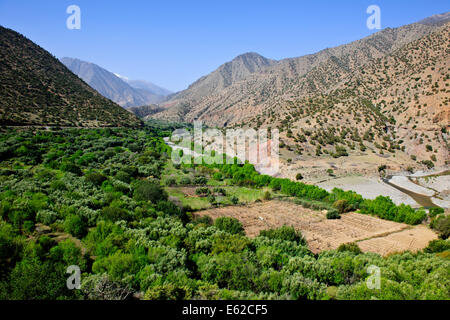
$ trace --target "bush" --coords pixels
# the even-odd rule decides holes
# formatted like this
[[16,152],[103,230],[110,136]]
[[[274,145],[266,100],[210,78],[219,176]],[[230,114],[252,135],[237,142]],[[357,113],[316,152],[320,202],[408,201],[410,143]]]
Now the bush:
[[123,221],[121,220],[127,221],[131,218],[130,217],[129,213],[125,210],[121,208],[115,207],[104,207],[101,212],[101,217],[106,220],[109,220],[114,222],[119,221]]
[[86,175],[85,178],[87,181],[97,186],[101,186],[103,182],[107,180],[107,177],[100,173],[94,172]]
[[214,188],[213,192],[216,194],[223,196],[226,196],[226,192],[225,189],[221,188]]
[[234,195],[231,199],[231,202],[235,205],[237,205],[239,202],[239,198],[238,198],[235,196]]
[[84,237],[87,233],[87,226],[83,219],[80,216],[72,214],[72,215],[67,216],[64,223],[64,228],[65,232],[69,233],[73,236],[80,239]]
[[168,178],[165,182],[165,185],[168,186],[176,186],[177,184],[176,179],[172,177]]
[[450,250],[450,241],[448,240],[432,240],[434,241],[430,241],[430,242],[426,248],[424,250],[425,253],[438,253]]
[[32,233],[35,229],[35,223],[32,221],[28,220],[24,222],[23,226],[23,230],[28,233]]
[[130,174],[129,173],[122,170],[118,172],[117,173],[115,176],[116,179],[128,184],[130,183],[132,178]]
[[202,188],[197,188],[196,191],[196,195],[207,195],[211,194],[211,192],[209,188],[205,187],[200,187]]
[[338,247],[337,251],[340,252],[351,252],[355,254],[362,254],[362,252],[358,245],[355,243],[350,243],[348,244],[342,244]]
[[206,185],[208,180],[207,179],[206,177],[202,176],[198,176],[194,178],[194,184],[197,185]]
[[185,286],[179,287],[181,286],[176,286],[172,284],[164,284],[164,285],[152,287],[147,290],[144,296],[144,300],[168,300],[172,301],[181,300],[188,300],[191,298],[192,290]]
[[296,175],[296,180],[299,181],[304,179],[303,175],[299,173]]
[[211,217],[209,216],[202,216],[200,217],[196,217],[193,221],[193,223],[197,225],[200,224],[204,224],[208,226],[211,226],[213,223],[213,221]]
[[152,203],[156,203],[159,201],[163,200],[167,200],[167,195],[165,191],[158,185],[155,183],[148,181],[141,181],[137,186],[134,191],[134,195],[133,193],[134,198],[138,201],[151,201]]
[[441,215],[436,217],[432,220],[432,221],[430,225],[432,229],[436,230],[439,234],[439,237],[444,240],[449,238],[450,234],[450,216],[445,216]]
[[64,182],[60,180],[56,180],[51,183],[51,188],[55,190],[62,191],[66,191],[67,189],[67,188]]
[[[417,225],[421,223],[426,217],[427,216],[425,210],[421,209],[420,210],[416,210],[412,209],[413,210],[407,210],[409,211],[403,221],[404,222],[411,225]],[[400,205],[398,209],[399,213],[401,209],[401,207],[407,207],[403,205]]]
[[213,178],[214,180],[221,181],[223,180],[223,176],[222,173],[218,172],[216,173],[214,173]]
[[209,194],[207,198],[208,202],[209,202],[213,205],[216,205],[217,203],[216,199],[214,195],[210,194],[210,196]]
[[341,219],[341,215],[339,213],[336,209],[330,209],[329,211],[328,209],[327,216],[326,214],[327,219],[333,220],[337,219]]
[[216,218],[214,225],[214,226],[220,230],[227,232],[231,234],[239,234],[244,235],[244,229],[241,222],[238,220],[234,218],[226,217],[221,217],[217,219]]
[[270,239],[277,239],[287,241],[292,241],[297,243],[301,245],[306,245],[306,240],[305,240],[300,232],[295,230],[293,227],[285,226],[282,227],[277,229],[262,230],[260,233],[260,236],[269,238]]
[[430,160],[425,160],[420,162],[427,167],[429,169],[435,168],[433,167],[435,166],[434,163]]
[[338,200],[334,202],[333,206],[338,212],[340,214],[347,212],[351,210],[351,208],[349,205],[347,200],[343,199],[342,200]]
[[77,165],[71,162],[65,162],[60,166],[60,170],[65,172],[69,172],[74,174],[78,176],[80,176],[82,175],[82,171],[80,167]]
[[444,209],[439,207],[434,207],[429,209],[429,217],[432,218],[436,217],[436,216],[444,213]]
[[272,196],[270,192],[268,191],[266,191],[263,196],[263,200],[271,200]]
[[190,178],[188,177],[182,177],[180,181],[180,185],[190,185],[192,182]]
[[57,219],[58,218],[58,214],[55,212],[48,210],[40,210],[37,214],[36,219],[37,221],[42,223],[45,225],[49,226],[54,223]]

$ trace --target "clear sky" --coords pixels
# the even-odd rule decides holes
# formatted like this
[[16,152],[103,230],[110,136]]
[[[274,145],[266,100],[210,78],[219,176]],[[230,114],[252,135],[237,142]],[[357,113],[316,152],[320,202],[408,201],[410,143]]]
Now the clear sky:
[[[431,15],[450,11],[450,0],[252,0],[197,0],[166,0],[162,1],[146,0],[68,0],[0,0],[0,25],[13,29],[23,34],[59,58],[66,56],[93,62],[109,70],[134,79],[148,80],[173,91],[181,90],[200,77],[212,71],[222,64],[245,52],[255,52],[272,59],[295,57],[353,41],[369,35],[374,32],[366,27],[368,5],[377,4],[381,9],[382,28],[399,26],[418,21]],[[81,8],[81,30],[67,30],[66,21],[69,16],[66,12],[67,7],[74,4]]]

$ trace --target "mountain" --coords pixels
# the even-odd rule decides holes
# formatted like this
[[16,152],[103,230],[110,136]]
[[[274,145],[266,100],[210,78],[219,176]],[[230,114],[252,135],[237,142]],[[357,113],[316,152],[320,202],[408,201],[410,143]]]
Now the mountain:
[[[159,94],[165,90],[152,84],[143,85],[142,82],[138,81],[137,87],[128,82],[129,80],[106,70],[95,64],[77,59],[64,57],[60,61],[68,67],[68,68],[105,97],[113,101],[126,108],[130,107],[162,102],[167,94]],[[157,89],[154,92],[151,88]]]
[[111,126],[140,126],[141,122],[137,117],[113,102],[103,97],[70,71],[58,60],[45,50],[15,31],[0,26],[0,121],[1,125],[90,126],[96,127]]
[[[186,90],[169,97],[168,101],[160,105],[167,110],[155,116],[172,120],[183,120],[192,121],[197,118],[214,125],[237,124],[256,113],[258,114],[278,104],[278,100],[285,99],[287,95],[300,96],[305,93],[303,84],[311,81],[307,76],[309,72],[320,65],[329,63],[334,64],[330,74],[323,72],[321,76],[337,79],[341,77],[352,73],[354,69],[363,65],[374,59],[381,58],[407,44],[428,34],[437,28],[444,22],[448,20],[448,15],[444,14],[428,20],[394,29],[388,28],[363,39],[348,44],[333,48],[328,48],[317,53],[297,58],[291,58],[278,61],[269,60],[256,54],[248,54],[238,57],[231,62],[225,64],[210,74],[198,80]],[[241,62],[251,60],[256,58],[262,62],[258,68],[252,69],[245,68],[246,64]],[[225,70],[232,70],[231,75],[237,75],[233,77]]]
[[126,78],[125,77],[125,81],[132,87],[136,89],[146,91],[152,93],[156,95],[165,97],[174,93],[166,89],[160,87],[150,82],[141,80],[130,80]]
[[277,63],[275,60],[268,59],[254,52],[243,54],[224,64],[210,74],[199,79],[194,83],[190,85],[188,89],[168,96],[168,102],[162,103],[160,107],[171,110],[167,113],[164,112],[157,115],[170,120],[181,120],[189,111],[193,106],[203,98],[224,90],[253,74],[260,72]]
[[138,117],[140,118],[144,118],[157,113],[163,111],[163,109],[157,105],[144,105],[146,106],[132,107],[127,110],[133,113]]
[[450,12],[445,13],[441,14],[440,14],[429,17],[418,22],[420,24],[430,25],[435,26],[441,26],[445,24],[449,21],[450,17]]
[[[437,50],[438,57],[432,51],[436,48],[447,48],[449,41],[445,34],[450,16],[446,13],[395,29],[388,28],[363,39],[338,47],[325,49],[315,54],[271,62],[258,70],[236,78],[225,86],[214,86],[212,80],[223,70],[223,66],[209,75],[200,79],[186,90],[173,96],[161,106],[164,110],[150,117],[191,122],[198,119],[212,126],[227,127],[279,127],[282,132],[283,144],[293,157],[337,155],[335,148],[339,144],[356,152],[369,148],[379,154],[399,149],[408,155],[418,152],[417,159],[423,161],[436,158],[435,164],[444,164],[448,158],[448,148],[443,127],[448,126],[447,101],[448,92],[445,67],[450,59],[446,50]],[[385,70],[380,61],[399,54],[398,62],[390,67],[397,71],[389,77],[389,83],[396,84],[394,92],[385,84],[369,85],[387,77],[383,74],[374,79],[373,74],[380,74],[372,66]],[[437,92],[429,82],[416,83],[415,79],[429,77],[437,80],[441,91]],[[440,63],[444,64],[443,80],[424,66],[433,66],[436,71]],[[413,56],[406,54],[412,44],[422,49]],[[434,37],[434,47],[427,47],[428,37],[435,33],[442,35]],[[444,151],[438,154],[424,151],[427,145]],[[401,139],[406,126],[413,138]],[[409,67],[417,64],[425,67],[414,72]],[[405,115],[412,118],[407,126],[403,123]],[[420,152],[414,142],[422,141]],[[356,81],[357,86],[350,88],[351,81]],[[424,138],[431,134],[437,138]],[[423,110],[417,110],[417,106],[421,106]],[[210,90],[202,90],[205,86]]]

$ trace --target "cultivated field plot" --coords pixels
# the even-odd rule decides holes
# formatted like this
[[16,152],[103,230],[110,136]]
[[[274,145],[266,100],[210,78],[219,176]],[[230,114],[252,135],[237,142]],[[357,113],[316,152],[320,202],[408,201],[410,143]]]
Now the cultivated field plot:
[[409,228],[402,231],[390,234],[382,237],[378,237],[359,242],[358,245],[364,252],[374,252],[382,255],[386,255],[390,253],[407,251],[408,250],[414,252],[425,248],[429,242],[438,238],[434,232],[425,226],[417,226],[415,227]]
[[257,237],[261,230],[280,227],[286,225],[301,231],[305,237],[311,250],[315,253],[326,250],[334,250],[344,243],[358,242],[363,251],[379,253],[384,255],[395,252],[409,250],[415,251],[426,247],[429,241],[437,238],[434,232],[422,226],[414,227],[399,223],[379,219],[371,216],[354,213],[343,214],[341,220],[327,220],[325,212],[314,211],[286,201],[270,201],[246,206],[235,206],[205,210],[195,213],[199,216],[207,215],[214,219],[225,216],[237,218],[243,223],[246,233],[250,237]]

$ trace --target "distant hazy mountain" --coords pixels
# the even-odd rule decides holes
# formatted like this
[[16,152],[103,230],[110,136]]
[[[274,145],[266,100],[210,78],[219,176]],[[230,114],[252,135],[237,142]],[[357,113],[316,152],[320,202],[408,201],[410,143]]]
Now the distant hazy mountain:
[[0,125],[27,125],[88,127],[121,126],[140,126],[141,123],[137,117],[110,100],[104,97],[71,72],[58,60],[45,50],[15,31],[0,26]]
[[126,108],[163,102],[166,96],[169,92],[150,83],[139,81],[137,86],[134,82],[106,70],[95,64],[72,58],[65,57],[60,60],[73,72],[104,96]]
[[125,81],[132,87],[136,89],[149,92],[158,95],[166,97],[167,96],[174,93],[164,88],[162,88],[150,82],[142,80],[131,80],[127,78],[123,77],[120,77]]
[[436,26],[441,26],[447,23],[450,19],[450,12],[448,12],[446,13],[440,14],[431,16],[418,22],[418,23],[427,25]]

